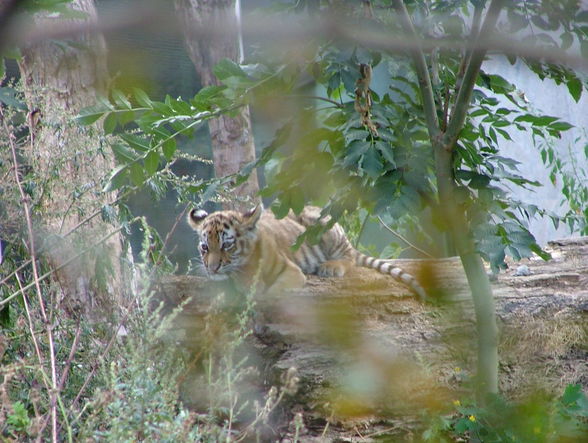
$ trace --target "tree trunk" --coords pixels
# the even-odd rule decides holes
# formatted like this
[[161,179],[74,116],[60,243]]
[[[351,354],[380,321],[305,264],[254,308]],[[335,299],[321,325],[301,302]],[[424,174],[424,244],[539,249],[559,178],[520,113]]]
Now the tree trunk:
[[[239,48],[239,33],[235,11],[235,0],[176,0],[176,9],[178,17],[182,24],[188,53],[200,78],[202,87],[220,84],[211,70],[220,60],[227,58],[238,62]],[[245,165],[255,160],[255,150],[249,108],[246,106],[239,109],[235,118],[225,115],[209,121],[209,128],[211,140],[215,173],[218,178],[236,173]],[[235,190],[239,201],[228,204],[238,208],[248,207],[259,202],[257,195],[259,188],[255,169],[246,181]],[[212,32],[203,39],[202,29],[215,31],[222,28],[223,32]]]
[[435,163],[439,200],[443,202],[442,211],[443,218],[448,225],[449,236],[460,257],[471,292],[474,304],[477,328],[478,350],[476,385],[478,398],[483,403],[487,394],[498,394],[498,333],[495,304],[491,286],[481,258],[477,251],[471,229],[462,210],[455,202],[455,184],[453,179],[452,152],[446,146],[434,142],[433,147],[435,154]]
[[[498,392],[498,334],[494,299],[489,281],[482,260],[477,251],[471,228],[462,209],[455,202],[455,188],[453,154],[460,131],[463,129],[475,82],[486,53],[485,48],[476,48],[464,61],[465,68],[457,96],[446,129],[442,130],[438,117],[431,80],[424,54],[420,49],[411,50],[418,78],[429,135],[435,158],[435,168],[440,206],[440,214],[448,227],[449,236],[461,259],[468,281],[474,303],[478,336],[478,356],[477,391],[479,399],[483,402],[487,394],[494,394]],[[495,29],[497,20],[505,0],[492,0],[488,8],[482,30],[473,29],[472,39],[489,36]],[[399,16],[403,27],[407,34],[416,38],[416,33],[403,0],[394,0],[393,5]]]
[[[67,300],[67,310],[81,311],[91,317],[100,316],[100,308],[115,306],[113,296],[118,299],[121,289],[121,270],[120,266],[121,244],[119,236],[115,235],[105,242],[96,242],[107,233],[107,226],[99,220],[100,209],[114,197],[101,193],[102,181],[113,169],[114,160],[110,152],[101,146],[98,127],[80,128],[75,122],[75,115],[84,107],[95,103],[96,95],[105,94],[108,78],[106,62],[106,46],[102,36],[94,33],[85,33],[66,41],[48,41],[22,48],[22,58],[19,64],[29,111],[30,142],[24,146],[25,159],[32,169],[41,188],[35,192],[38,228],[37,235],[45,241],[45,253],[52,267],[60,270],[56,275],[62,289],[62,297]],[[39,14],[35,18],[37,26],[58,25],[65,28],[74,22],[90,23],[97,18],[93,0],[73,0],[71,7],[86,13],[88,18],[81,20],[64,20]],[[65,261],[84,251],[79,259],[61,269]],[[50,237],[56,240],[48,244]]]

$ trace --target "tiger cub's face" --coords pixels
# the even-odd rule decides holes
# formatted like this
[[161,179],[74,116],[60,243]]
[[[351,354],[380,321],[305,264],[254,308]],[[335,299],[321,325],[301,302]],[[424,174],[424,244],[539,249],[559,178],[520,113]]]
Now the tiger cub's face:
[[220,211],[209,214],[205,211],[193,209],[188,213],[188,223],[199,234],[199,244],[198,248],[201,255],[203,264],[209,278],[216,280],[222,280],[236,272],[246,263],[256,238],[256,225],[263,210],[258,206],[252,210],[242,213],[235,211]]

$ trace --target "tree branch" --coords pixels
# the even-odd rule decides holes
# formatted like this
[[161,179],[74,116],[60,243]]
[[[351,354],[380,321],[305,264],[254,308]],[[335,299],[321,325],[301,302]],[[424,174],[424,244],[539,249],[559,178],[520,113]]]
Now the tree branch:
[[434,259],[436,257],[434,257],[425,251],[419,248],[415,245],[413,244],[404,237],[401,234],[394,230],[384,222],[380,216],[378,216],[378,219],[382,226],[392,234],[397,237],[403,241],[410,247],[414,249],[430,259]]
[[[438,138],[441,132],[437,115],[432,84],[424,54],[420,47],[416,46],[409,50],[414,62],[422,97],[425,116],[430,137],[433,140]],[[402,26],[404,30],[409,36],[408,40],[418,41],[418,37],[414,28],[410,17],[403,0],[394,0],[392,4],[398,14]]]
[[[448,125],[443,138],[444,149],[453,150],[459,133],[463,127],[469,107],[474,86],[481,66],[488,49],[475,45],[467,63],[461,85],[450,118]],[[504,0],[493,0],[488,10],[484,23],[476,41],[478,43],[492,33],[495,27],[502,8],[504,5]]]

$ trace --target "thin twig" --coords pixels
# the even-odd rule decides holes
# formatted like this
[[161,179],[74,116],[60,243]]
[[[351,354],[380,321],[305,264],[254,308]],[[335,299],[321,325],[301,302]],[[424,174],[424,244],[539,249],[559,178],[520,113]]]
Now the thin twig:
[[[63,239],[67,237],[73,233],[83,225],[87,223],[97,216],[101,214],[103,208],[100,208],[82,220],[70,229],[66,233],[62,235]],[[31,263],[31,259],[28,259],[16,269],[9,275],[1,280],[0,281],[0,285],[4,284],[11,279],[14,273],[19,272],[25,268]],[[109,203],[109,205],[113,205],[122,199],[127,197],[137,189],[134,188],[120,194],[116,199]],[[42,246],[37,252],[39,254],[45,250]],[[0,301],[0,306],[3,304],[5,300]]]
[[61,377],[59,381],[58,388],[61,391],[64,386],[67,379],[70,368],[76,351],[79,344],[79,340],[81,335],[81,322],[79,318],[78,321],[75,336],[67,359]]
[[[99,364],[109,352],[117,336],[120,329],[126,321],[130,312],[129,308],[133,300],[131,299],[125,307],[125,311],[106,347],[102,353],[92,366],[90,373],[87,376],[82,386],[72,403],[72,409],[79,400],[96,371]],[[164,250],[171,237],[171,236],[176,229],[187,208],[185,208],[176,219],[174,224],[166,236],[162,246],[162,251]],[[146,293],[150,293],[151,283],[149,287],[146,291]],[[133,222],[139,219],[136,217]],[[121,228],[120,228],[115,232],[118,232]],[[160,261],[162,256],[160,255]]]
[[[51,322],[46,313],[39,277],[39,271],[37,266],[34,235],[29,205],[29,198],[24,191],[19,172],[19,164],[16,149],[14,132],[8,126],[2,109],[0,106],[0,115],[8,137],[12,155],[15,179],[20,194],[25,216],[29,240],[29,248],[31,257],[34,282],[35,287],[42,319],[46,328],[49,350],[51,377],[51,388],[49,391],[51,422],[52,426],[52,442],[57,443],[57,406],[56,402],[57,390],[57,377],[54,342]],[[31,151],[34,152],[33,145]]]
[[134,300],[129,300],[127,305],[123,306],[125,310],[123,315],[116,327],[106,347],[100,355],[95,360],[92,365],[90,373],[86,376],[85,380],[71,404],[71,408],[72,412],[75,406],[84,392],[88,384],[94,375],[99,365],[104,359],[110,350],[114,343],[118,335],[119,330],[123,326],[127,319],[131,311],[129,308],[131,304]]
[[[29,304],[25,295],[23,295],[23,303],[24,305],[32,341],[39,364],[40,371],[43,372],[44,370],[44,360],[40,349],[35,331],[31,314],[29,307]],[[48,392],[50,391],[50,387],[47,383],[46,377],[42,377],[43,381]],[[17,282],[20,288],[22,289],[22,283],[17,274],[16,276]]]
[[174,223],[169,231],[166,236],[162,244],[161,252],[158,260],[155,264],[156,266],[160,264],[163,256],[163,254],[166,249],[171,237],[175,232],[181,220],[183,219],[188,208],[187,206],[180,212],[176,218]]
[[287,95],[283,97],[288,98],[294,98],[314,100],[323,101],[327,102],[331,104],[332,104],[338,108],[342,108],[343,106],[342,104],[334,100],[325,97],[310,95],[289,94],[291,95]]
[[[94,250],[96,246],[101,244],[107,240],[114,235],[121,231],[125,227],[119,227],[113,231],[103,237],[96,242],[91,245],[87,248],[78,253],[62,263],[58,266],[42,275],[39,277],[39,281],[42,281],[53,274],[62,269],[86,253]],[[31,287],[36,283],[34,282],[24,287],[21,292],[20,289],[4,299],[0,301],[0,307],[7,303],[11,300]],[[137,219],[133,219],[134,222]]]
[[396,231],[391,228],[384,222],[380,216],[378,216],[378,219],[382,226],[391,233],[395,236],[399,238],[412,248],[424,255],[430,258],[434,258],[434,257],[425,251],[419,248],[410,242],[404,237]]

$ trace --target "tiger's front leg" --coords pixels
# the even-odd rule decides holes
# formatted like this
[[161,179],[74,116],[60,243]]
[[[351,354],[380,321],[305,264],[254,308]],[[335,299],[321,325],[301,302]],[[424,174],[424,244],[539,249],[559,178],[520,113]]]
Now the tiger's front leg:
[[264,292],[267,294],[276,295],[280,295],[284,290],[293,289],[297,289],[303,287],[306,282],[306,277],[298,266],[289,260],[285,260],[283,264],[283,268],[273,282],[268,286],[266,288]]
[[262,303],[257,305],[253,328],[255,335],[261,338],[268,336],[269,332],[268,325],[270,319],[274,318],[274,314],[272,311],[272,302],[264,303],[264,298],[266,302],[274,296],[282,296],[285,291],[302,288],[306,282],[306,277],[298,266],[287,259],[283,264],[279,263],[274,266],[284,266],[275,279],[270,283],[265,286],[265,290],[260,291],[263,295],[258,301]]

